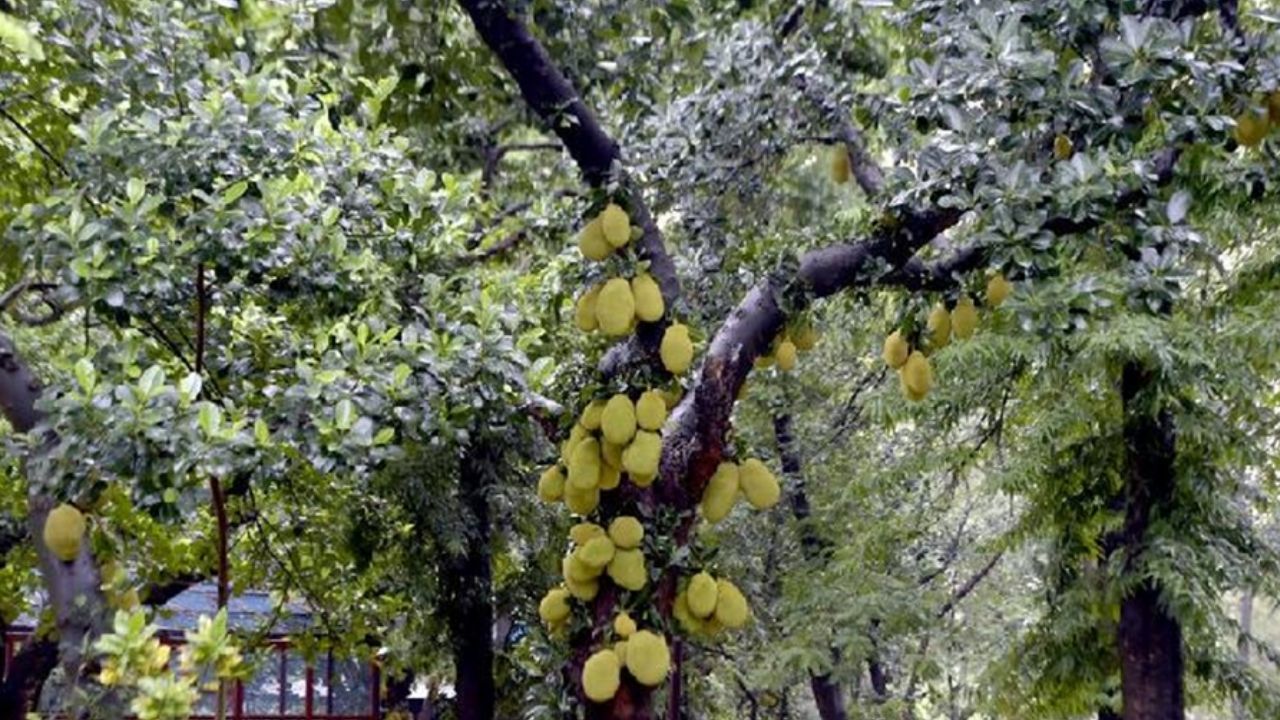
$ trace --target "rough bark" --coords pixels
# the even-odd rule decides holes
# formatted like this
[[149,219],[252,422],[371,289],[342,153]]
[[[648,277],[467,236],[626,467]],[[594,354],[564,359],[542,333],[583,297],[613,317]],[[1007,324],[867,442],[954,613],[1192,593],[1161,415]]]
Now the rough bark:
[[[1250,663],[1250,647],[1248,639],[1252,632],[1254,595],[1252,590],[1247,589],[1242,593],[1239,603],[1239,615],[1240,637],[1237,643],[1237,654],[1239,662],[1245,667]],[[1248,711],[1240,697],[1233,700],[1233,712],[1235,720],[1248,720]]]

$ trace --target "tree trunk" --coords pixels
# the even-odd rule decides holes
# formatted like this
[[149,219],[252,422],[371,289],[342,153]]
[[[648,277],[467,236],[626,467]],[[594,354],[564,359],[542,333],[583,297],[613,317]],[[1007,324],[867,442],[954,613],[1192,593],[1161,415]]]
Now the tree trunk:
[[34,711],[45,680],[57,664],[58,656],[58,647],[56,643],[48,640],[31,637],[13,658],[2,686],[0,686],[0,720],[24,720],[27,711]]
[[[1239,620],[1241,636],[1238,641],[1238,658],[1241,664],[1247,666],[1250,661],[1250,649],[1248,638],[1252,631],[1253,607],[1254,595],[1252,590],[1246,589],[1241,596],[1239,604]],[[1235,698],[1233,705],[1234,720],[1248,720],[1247,711],[1241,698]]]
[[[1123,720],[1180,720],[1184,719],[1182,635],[1179,623],[1161,605],[1161,588],[1155,581],[1147,579],[1122,601],[1118,638],[1121,661]],[[1135,362],[1128,362],[1123,369],[1121,392],[1126,415],[1125,432],[1127,463],[1126,499],[1123,543],[1126,553],[1126,573],[1138,572],[1153,517],[1165,513],[1172,498],[1175,482],[1174,466],[1176,433],[1172,415],[1165,407],[1153,412],[1145,401],[1155,384],[1151,371]]]

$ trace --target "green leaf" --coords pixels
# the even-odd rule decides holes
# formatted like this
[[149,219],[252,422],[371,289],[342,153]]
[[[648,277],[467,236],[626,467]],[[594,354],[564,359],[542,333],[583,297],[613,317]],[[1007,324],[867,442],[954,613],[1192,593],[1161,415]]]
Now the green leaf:
[[179,382],[178,387],[182,403],[188,404],[196,399],[200,394],[202,387],[202,379],[200,375],[196,373],[190,373]]
[[0,45],[7,46],[25,58],[30,60],[41,61],[45,59],[41,43],[36,38],[25,23],[4,12],[0,12]]
[[233,184],[224,190],[221,197],[221,202],[224,206],[232,204],[242,196],[247,191],[248,185],[247,181],[242,180]]
[[343,399],[335,405],[334,416],[334,422],[336,427],[341,430],[348,430],[352,427],[357,415],[354,403],[349,399]]
[[222,428],[222,410],[215,404],[207,401],[202,403],[198,412],[198,423],[203,432],[209,437],[214,438],[220,435]]
[[150,398],[155,396],[162,388],[166,378],[163,369],[156,365],[152,365],[142,375],[137,384],[137,388],[145,397]]
[[75,378],[83,393],[87,395],[92,393],[96,385],[96,371],[91,361],[87,358],[82,358],[75,363],[73,370]]
[[256,442],[260,445],[267,445],[270,440],[270,432],[267,424],[263,419],[259,418],[254,422],[254,433]]

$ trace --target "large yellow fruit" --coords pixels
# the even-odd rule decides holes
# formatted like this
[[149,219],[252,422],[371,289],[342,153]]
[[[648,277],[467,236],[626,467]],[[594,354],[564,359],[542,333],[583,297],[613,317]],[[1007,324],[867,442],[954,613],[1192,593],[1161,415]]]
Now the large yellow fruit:
[[582,684],[584,693],[587,698],[595,702],[605,702],[613,698],[619,688],[621,667],[617,656],[612,649],[604,649],[596,652],[588,658],[583,667],[582,674]]
[[631,227],[628,214],[619,206],[611,202],[601,213],[600,218],[604,238],[612,248],[620,248],[627,244],[631,237]]
[[598,322],[596,314],[596,303],[602,285],[597,284],[582,294],[577,301],[575,308],[575,324],[581,331],[588,332],[596,330],[598,326]]
[[636,430],[636,417],[634,405],[629,397],[623,394],[615,394],[608,401],[603,412],[601,420],[601,431],[606,441],[618,445],[626,445],[634,437]]
[[602,458],[607,465],[615,469],[622,469],[622,457],[625,447],[622,445],[611,443],[606,440],[602,445]]
[[617,547],[623,549],[631,549],[638,548],[643,540],[644,534],[644,527],[638,519],[632,516],[618,516],[609,524],[608,535]]
[[686,633],[696,634],[702,631],[702,621],[691,613],[688,607],[687,596],[687,592],[683,591],[677,594],[673,606],[672,614]]
[[629,478],[635,486],[642,488],[647,488],[656,480],[657,474],[641,474],[629,473]]
[[571,461],[576,445],[584,439],[590,436],[590,433],[578,423],[574,423],[569,436],[562,445],[561,450],[561,458],[564,465],[568,466]]
[[780,497],[780,486],[774,474],[760,460],[752,458],[741,464],[739,474],[741,491],[749,503],[757,509],[767,509],[775,506]]
[[619,640],[613,644],[613,649],[618,658],[620,664],[625,668],[626,658],[626,654],[627,644],[626,640]]
[[986,291],[986,299],[988,306],[994,308],[998,307],[1002,304],[1012,291],[1012,287],[1008,280],[1006,280],[1002,273],[997,273],[988,280]]
[[691,578],[686,590],[686,596],[689,611],[695,616],[701,618],[706,618],[712,615],[717,605],[718,587],[714,578],[704,571],[696,574]]
[[575,545],[584,545],[591,540],[597,537],[602,537],[606,535],[605,529],[596,523],[584,522],[573,525],[569,532],[569,536]]
[[545,502],[552,503],[560,501],[563,497],[566,479],[563,473],[558,465],[553,465],[544,470],[539,479],[537,487],[537,493],[540,499]]
[[951,319],[952,331],[958,339],[966,339],[971,337],[976,329],[978,322],[978,313],[971,298],[967,294],[961,296],[951,312]]
[[906,362],[910,351],[909,345],[900,332],[896,330],[885,338],[882,353],[883,361],[891,368],[898,369]]
[[599,329],[606,334],[612,336],[626,335],[631,330],[635,316],[635,303],[630,284],[623,278],[613,278],[605,283],[596,300],[596,310]]
[[642,630],[633,634],[627,641],[626,663],[627,669],[636,680],[644,685],[652,687],[662,684],[670,668],[670,652],[664,637],[647,630]]
[[716,582],[717,588],[717,597],[715,609],[715,619],[725,627],[732,629],[743,627],[747,622],[750,615],[748,605],[745,597],[735,585],[727,580],[721,579]]
[[914,351],[899,372],[901,384],[905,395],[912,401],[922,400],[930,390],[933,381],[932,370],[928,360],[920,351]]
[[638,426],[646,430],[656,431],[661,428],[666,419],[667,409],[663,394],[657,390],[648,390],[641,395],[635,406],[636,418]]
[[837,144],[832,152],[830,172],[833,182],[840,184],[846,183],[850,179],[851,173],[851,161],[846,147],[842,144]]
[[1267,112],[1258,108],[1250,107],[1236,118],[1236,126],[1234,132],[1234,137],[1239,144],[1248,147],[1255,147],[1261,143],[1269,131],[1270,123]]
[[599,485],[600,468],[601,462],[599,443],[594,437],[587,437],[576,444],[573,449],[568,469],[568,485],[577,490],[583,491],[595,488]]
[[564,501],[570,511],[579,515],[587,516],[599,506],[599,488],[594,488],[587,490],[580,490],[571,485],[567,484],[565,490]]
[[943,348],[949,343],[951,331],[951,324],[950,315],[943,302],[938,302],[931,311],[927,319],[927,328],[930,333],[931,346],[935,349]]
[[593,581],[602,574],[602,569],[592,567],[583,561],[581,557],[581,547],[571,554],[562,559],[562,577],[567,581],[574,581],[582,583]]
[[618,586],[631,591],[637,591],[643,588],[647,581],[647,572],[643,554],[639,549],[617,550],[607,569],[607,573]]
[[634,438],[623,454],[623,466],[632,477],[654,477],[658,471],[661,458],[661,440],[659,434],[642,430],[637,432]]
[[637,631],[637,626],[634,620],[625,611],[617,615],[613,623],[613,628],[616,635],[624,639],[629,637]]
[[788,372],[794,369],[797,357],[797,349],[794,343],[789,339],[785,339],[779,344],[775,353],[776,361],[779,369],[785,372]]
[[611,490],[620,486],[621,482],[621,469],[608,464],[609,463],[601,463],[600,470],[598,489],[603,490]]
[[693,346],[687,326],[678,323],[674,323],[666,329],[660,347],[660,356],[666,370],[674,375],[681,375],[689,369],[693,356]]
[[589,403],[583,410],[579,423],[586,431],[595,431],[600,429],[603,412],[606,405],[606,401],[602,399],[596,399]]
[[554,588],[549,590],[539,604],[539,615],[543,622],[549,624],[560,622],[568,617],[570,613],[570,608],[568,601],[570,595],[566,588]]
[[584,602],[588,602],[594,599],[598,593],[599,588],[599,584],[598,580],[594,579],[584,582],[575,580],[569,577],[565,577],[565,585],[572,596]]
[[601,261],[607,258],[612,253],[614,249],[605,238],[599,217],[585,225],[579,236],[578,247],[582,254],[590,260]]
[[739,490],[739,469],[737,465],[731,462],[725,462],[720,464],[708,483],[704,491],[700,506],[703,516],[712,523],[718,522],[728,515],[732,509]]
[[83,515],[76,507],[64,503],[54,508],[47,517],[43,530],[43,542],[60,560],[66,562],[74,561],[79,553],[83,536],[86,530],[86,521]]
[[575,555],[583,562],[592,568],[598,571],[607,566],[614,557],[616,549],[611,539],[607,536],[600,536],[592,539],[578,549]]
[[647,322],[654,322],[661,319],[665,311],[665,306],[659,285],[648,273],[641,273],[632,280],[631,287],[635,304],[635,315],[639,320]]
[[789,337],[797,349],[801,351],[808,351],[814,348],[819,338],[819,333],[809,322],[805,321],[796,324],[789,332]]
[[1069,159],[1073,153],[1073,142],[1065,135],[1059,134],[1055,137],[1054,144],[1054,155],[1057,160],[1064,160]]

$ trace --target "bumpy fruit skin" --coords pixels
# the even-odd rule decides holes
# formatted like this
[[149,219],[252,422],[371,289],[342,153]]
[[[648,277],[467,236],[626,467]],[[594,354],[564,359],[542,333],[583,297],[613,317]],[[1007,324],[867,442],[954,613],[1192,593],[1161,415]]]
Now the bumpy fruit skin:
[[625,611],[617,615],[613,623],[613,628],[616,635],[624,639],[629,637],[637,631],[637,626],[634,620]]
[[631,591],[638,591],[644,587],[648,578],[643,554],[639,549],[617,550],[606,571],[610,577],[618,586]]
[[606,334],[612,336],[621,336],[630,332],[635,318],[635,302],[630,285],[625,279],[613,278],[605,283],[596,300],[596,312],[599,329]]
[[1262,112],[1255,108],[1249,107],[1240,115],[1236,119],[1236,126],[1234,132],[1234,137],[1239,144],[1248,147],[1256,147],[1261,143],[1271,128],[1267,112]]
[[595,438],[589,437],[577,443],[573,449],[568,469],[568,485],[579,491],[589,490],[598,487],[599,483],[601,461],[599,443]]
[[930,333],[931,346],[936,349],[944,347],[950,342],[951,326],[950,314],[943,303],[939,302],[932,309],[927,319],[927,328]]
[[601,418],[601,431],[606,441],[616,445],[626,445],[634,437],[636,430],[636,420],[635,407],[630,398],[622,394],[616,394],[610,398],[606,405]]
[[801,351],[808,351],[813,349],[817,344],[819,337],[819,333],[812,325],[807,322],[803,322],[798,324],[790,331],[789,336],[796,348]]
[[636,680],[642,684],[651,687],[657,686],[665,680],[670,668],[670,652],[664,637],[647,630],[642,630],[633,634],[627,641],[626,663],[627,669]]
[[596,313],[596,302],[602,285],[597,285],[584,292],[579,298],[575,307],[575,325],[584,332],[590,332],[599,328]]
[[607,242],[599,217],[588,223],[579,234],[578,246],[583,256],[591,260],[598,261],[605,260],[615,249]]
[[725,462],[720,464],[705,488],[700,506],[703,516],[710,522],[715,523],[727,516],[732,509],[738,493],[740,480],[738,466],[731,462]]
[[704,571],[696,574],[691,578],[686,590],[686,594],[688,609],[695,617],[704,618],[711,616],[715,609],[717,603],[718,589],[715,579]]
[[902,336],[900,331],[895,331],[885,338],[882,353],[882,357],[887,366],[893,369],[901,368],[907,361],[910,351],[909,344]]
[[554,465],[544,470],[539,479],[537,487],[538,497],[545,502],[552,503],[560,501],[563,497],[566,479],[563,473],[558,465]]
[[830,172],[832,181],[838,184],[844,184],[850,179],[851,173],[851,161],[846,147],[842,144],[838,144],[832,152]]
[[594,579],[585,582],[577,581],[569,577],[565,577],[565,585],[569,592],[576,598],[584,602],[588,602],[594,599],[598,593],[599,587],[599,582]]
[[797,349],[794,343],[789,339],[784,339],[778,346],[775,355],[778,368],[784,372],[788,372],[794,369],[797,357]]
[[638,519],[632,516],[618,516],[609,524],[608,535],[617,547],[623,549],[631,549],[638,548],[643,541],[644,533],[644,528]]
[[599,216],[603,232],[603,236],[612,248],[620,248],[627,244],[631,238],[631,227],[628,215],[621,207],[611,202]]
[[1012,291],[1012,287],[1008,280],[1000,272],[988,279],[986,290],[986,299],[988,306],[995,308],[1000,306],[1007,298]]
[[665,304],[659,286],[649,273],[641,273],[632,280],[631,286],[635,304],[635,314],[638,319],[645,322],[654,322],[661,319],[665,311]]
[[591,431],[595,431],[600,429],[603,412],[606,405],[606,401],[602,399],[598,399],[592,401],[585,407],[579,420],[579,424],[586,430]]
[[613,650],[617,656],[620,663],[625,668],[627,644],[626,640],[619,640],[613,644]]
[[661,457],[661,438],[655,433],[641,430],[636,433],[635,437],[623,454],[623,463],[624,467],[634,480],[638,477],[654,477],[658,471]]
[[602,573],[602,569],[593,567],[582,560],[581,555],[581,547],[578,550],[562,559],[562,577],[567,581],[574,581],[582,583],[594,581]]
[[75,507],[64,503],[54,508],[48,515],[43,530],[43,541],[56,557],[65,562],[74,561],[78,555],[86,528],[85,516]]
[[546,593],[539,605],[539,616],[545,624],[553,624],[562,621],[570,615],[570,608],[568,601],[570,595],[567,589],[561,588],[553,588]]
[[605,567],[613,560],[616,550],[612,541],[606,536],[594,538],[586,543],[575,554],[586,564],[597,571]]
[[605,529],[596,523],[585,522],[576,524],[569,530],[569,538],[578,546],[584,545],[591,540],[597,537],[602,537],[606,535]]
[[899,372],[901,385],[907,398],[913,401],[922,400],[928,393],[932,386],[933,381],[932,370],[928,360],[920,351],[914,351]]
[[957,338],[966,339],[973,335],[978,323],[978,315],[972,299],[967,295],[962,295],[951,313],[951,322],[953,333]]
[[701,632],[703,628],[702,621],[691,613],[688,607],[687,596],[687,592],[683,591],[677,594],[673,605],[672,614],[684,631],[690,634],[697,634]]
[[599,489],[581,490],[575,488],[571,485],[566,485],[564,500],[567,507],[573,513],[584,516],[588,515],[599,506]]
[[602,463],[600,469],[598,489],[603,490],[611,490],[620,486],[621,482],[621,469],[610,465],[607,463]]
[[689,369],[693,356],[693,346],[687,326],[676,323],[668,327],[664,334],[660,347],[660,356],[666,370],[674,375],[681,375]]
[[601,447],[602,458],[607,466],[617,469],[622,469],[622,456],[626,446],[611,443],[606,440]]
[[613,698],[619,688],[621,666],[618,658],[612,649],[603,649],[591,655],[584,664],[582,672],[582,684],[584,693],[587,698],[598,703],[605,702]]
[[1064,160],[1069,159],[1073,154],[1073,144],[1069,137],[1059,133],[1055,138],[1054,143],[1054,155],[1057,160]]
[[642,394],[635,406],[637,425],[645,430],[656,431],[661,428],[666,419],[667,409],[663,394],[657,390],[649,390]]
[[745,597],[735,585],[727,580],[721,579],[716,582],[717,588],[717,599],[715,609],[715,619],[725,627],[731,629],[741,628],[746,624],[750,616],[749,608]]
[[747,501],[756,509],[767,509],[776,505],[780,498],[780,486],[775,476],[764,463],[757,459],[751,458],[740,465],[740,487]]

